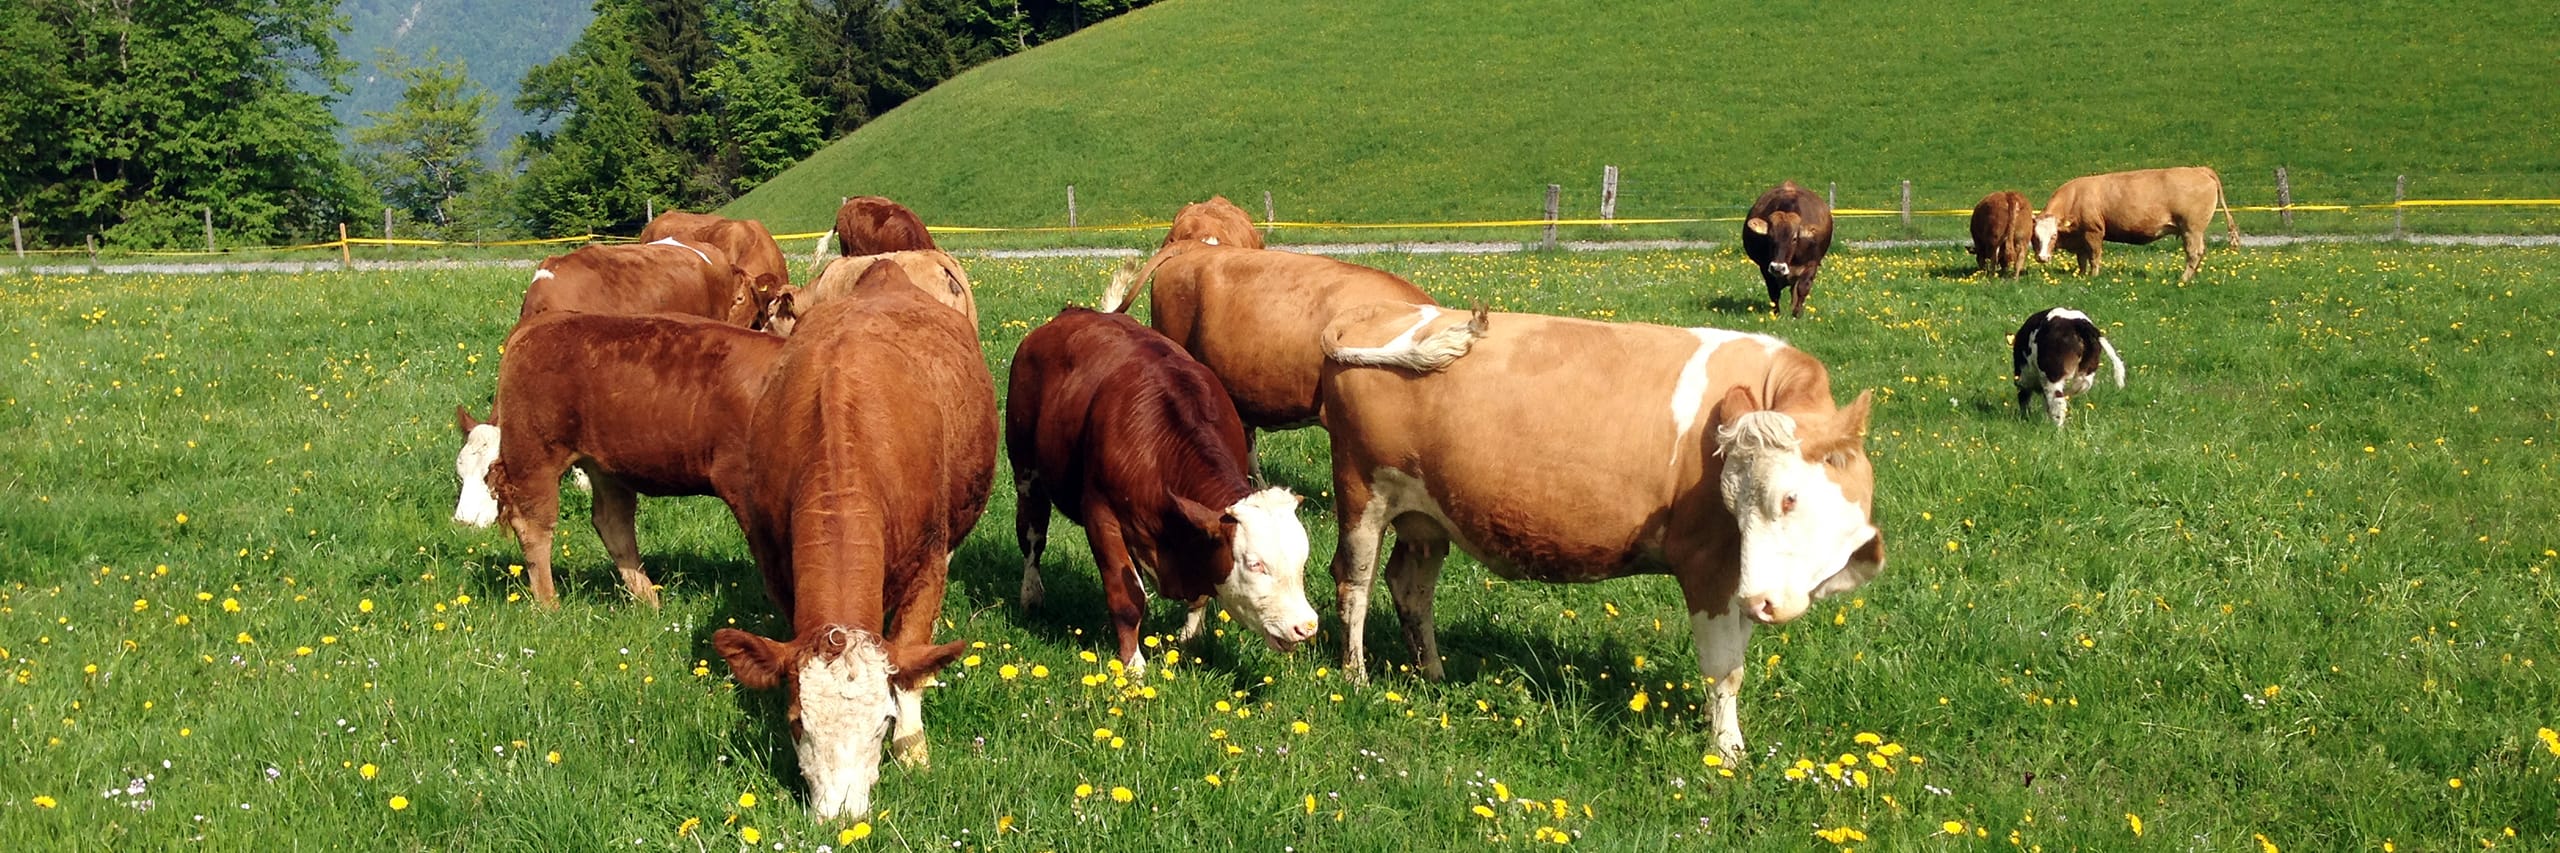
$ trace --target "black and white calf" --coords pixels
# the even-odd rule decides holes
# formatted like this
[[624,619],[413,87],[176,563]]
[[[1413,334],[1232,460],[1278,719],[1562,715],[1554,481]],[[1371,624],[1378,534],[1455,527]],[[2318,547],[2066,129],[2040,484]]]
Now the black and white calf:
[[2095,324],[2084,313],[2067,307],[2052,307],[2031,315],[2013,338],[2013,369],[2021,417],[2031,416],[2028,406],[2030,399],[2041,395],[2048,415],[2059,429],[2067,419],[2070,398],[2086,391],[2093,385],[2102,353],[2113,366],[2114,384],[2121,389],[2125,381],[2125,365]]

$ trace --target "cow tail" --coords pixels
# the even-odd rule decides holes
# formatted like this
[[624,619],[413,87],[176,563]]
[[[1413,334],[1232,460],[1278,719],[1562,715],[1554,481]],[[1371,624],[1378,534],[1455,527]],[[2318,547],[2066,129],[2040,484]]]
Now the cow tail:
[[1132,257],[1115,270],[1098,308],[1102,313],[1124,313],[1131,307],[1137,293],[1150,285],[1157,269],[1166,262],[1190,250],[1191,246],[1186,245],[1168,248],[1143,261]]
[[[1422,372],[1438,371],[1467,353],[1475,341],[1485,335],[1489,324],[1489,310],[1480,302],[1473,307],[1469,322],[1448,326],[1427,336],[1420,335],[1422,329],[1439,316],[1440,309],[1435,306],[1419,306],[1381,302],[1361,306],[1343,314],[1322,333],[1321,346],[1328,360],[1351,365],[1399,367]],[[1419,315],[1417,321],[1394,340],[1380,346],[1364,347],[1346,345],[1342,339],[1345,334],[1376,319],[1383,310],[1409,311]]]
[[2126,379],[2126,366],[2108,338],[2102,333],[2098,333],[2098,342],[2102,350],[2112,366],[2114,382],[2117,388],[2124,387]]
[[2215,174],[2217,202],[2225,220],[2231,244],[2236,248],[2239,244],[2241,236],[2236,227],[2236,219],[2227,203],[2218,173]]

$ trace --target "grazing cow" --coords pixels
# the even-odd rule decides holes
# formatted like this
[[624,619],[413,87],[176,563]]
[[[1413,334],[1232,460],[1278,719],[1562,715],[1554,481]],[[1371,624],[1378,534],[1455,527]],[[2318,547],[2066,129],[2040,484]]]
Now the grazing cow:
[[1989,194],[1974,207],[1971,217],[1972,250],[1981,271],[2017,277],[2021,274],[2031,249],[2033,213],[2026,198],[2019,192],[2005,190]]
[[831,260],[808,286],[784,291],[767,304],[760,327],[790,337],[800,317],[820,303],[850,290],[874,263],[889,263],[902,269],[906,279],[932,298],[966,315],[974,329],[978,320],[970,278],[953,257],[941,251],[928,249],[843,257]]
[[921,711],[921,693],[937,672],[965,649],[964,642],[934,644],[951,556],[982,514],[991,491],[997,442],[996,401],[976,332],[963,318],[925,296],[896,265],[877,264],[844,296],[812,310],[780,354],[757,403],[751,433],[759,438],[749,485],[734,509],[789,633],[780,641],[731,627],[715,631],[711,641],[744,687],[787,690],[786,715],[817,819],[867,815],[887,736],[900,762],[921,768],[929,758]]
[[562,473],[574,466],[587,474],[593,490],[592,523],[633,596],[655,609],[660,599],[641,564],[634,526],[636,496],[731,495],[742,484],[753,404],[784,341],[774,336],[701,318],[670,314],[630,315],[549,312],[521,321],[505,343],[494,407],[503,407],[508,419],[503,432],[457,407],[457,425],[468,438],[457,464],[464,485],[455,520],[481,527],[505,518],[522,547],[536,605],[558,607],[551,566]]
[[1186,240],[1198,241],[1210,245],[1223,245],[1255,249],[1266,248],[1262,235],[1254,226],[1248,214],[1220,194],[1208,200],[1186,205],[1175,216],[1161,248]]
[[939,250],[925,225],[911,209],[884,197],[860,196],[845,201],[837,213],[835,233],[843,256],[870,255],[904,251]]
[[2096,274],[2100,268],[2103,241],[2145,246],[2174,231],[2182,240],[2187,260],[2179,282],[2189,282],[2199,270],[2206,251],[2206,233],[2217,207],[2221,208],[2233,245],[2241,238],[2224,199],[2219,175],[2209,167],[2177,167],[2100,174],[2076,178],[2060,186],[2033,222],[2034,249],[2038,263],[2050,262],[2057,245],[2078,257],[2077,273]]
[[1151,325],[1176,342],[1219,377],[1248,428],[1287,429],[1313,424],[1317,416],[1316,384],[1325,360],[1316,337],[1337,311],[1374,300],[1431,305],[1432,299],[1406,280],[1382,271],[1321,257],[1278,251],[1184,243],[1163,248],[1143,265],[1131,261],[1116,272],[1100,309],[1105,312],[1125,312],[1136,289],[1151,286]]
[[1104,586],[1121,660],[1133,672],[1144,669],[1139,632],[1149,581],[1159,595],[1191,606],[1182,639],[1197,637],[1211,596],[1283,651],[1315,635],[1319,622],[1303,591],[1308,534],[1294,512],[1300,498],[1281,487],[1257,489],[1251,478],[1244,429],[1216,376],[1161,334],[1124,316],[1071,307],[1026,336],[1015,355],[1009,383],[1005,438],[1019,498],[1015,529],[1024,558],[1022,602],[1029,609],[1044,597],[1038,566],[1053,506],[1087,531]]
[[706,317],[745,327],[755,324],[768,295],[759,295],[749,278],[719,248],[666,238],[646,244],[584,247],[565,255],[545,258],[534,273],[519,315],[519,322],[549,310],[612,314],[677,313]]
[[762,297],[767,299],[789,284],[789,272],[783,253],[770,233],[760,221],[732,219],[709,214],[669,211],[652,220],[645,226],[640,238],[644,243],[672,237],[691,244],[717,247],[728,255]]
[[2030,416],[2029,401],[2041,395],[2049,417],[2059,429],[2067,419],[2070,398],[2091,389],[2100,365],[2101,353],[2113,366],[2114,384],[2121,389],[2125,383],[2125,367],[2112,345],[2085,313],[2066,307],[2053,307],[2030,315],[2012,340],[2013,372],[2021,418]]
[[1759,270],[1775,313],[1781,306],[1781,298],[1791,289],[1793,293],[1792,316],[1800,317],[1818,271],[1833,239],[1833,225],[1830,205],[1822,198],[1788,180],[1761,195],[1749,210],[1742,237],[1745,252]]
[[1728,759],[1742,752],[1736,699],[1752,625],[1786,623],[1806,611],[1809,601],[1858,587],[1882,570],[1884,540],[1872,520],[1873,475],[1862,444],[1873,392],[1837,409],[1824,364],[1774,338],[1755,334],[1514,314],[1464,320],[1425,308],[1370,306],[1346,313],[1324,332],[1324,348],[1339,358],[1324,373],[1322,420],[1331,437],[1341,538],[1333,563],[1345,629],[1344,672],[1356,678],[1365,673],[1364,622],[1381,536],[1392,525],[1398,535],[1385,572],[1396,608],[1425,677],[1442,676],[1431,604],[1442,561],[1453,543],[1506,579],[1585,583],[1637,574],[1673,575],[1686,603],[1700,666],[1713,693],[1712,717],[1719,748]]

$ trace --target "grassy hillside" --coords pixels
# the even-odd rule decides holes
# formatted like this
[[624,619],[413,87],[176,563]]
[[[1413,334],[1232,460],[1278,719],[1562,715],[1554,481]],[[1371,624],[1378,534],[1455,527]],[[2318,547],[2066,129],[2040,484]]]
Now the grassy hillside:
[[[2234,203],[2273,203],[2272,168],[2289,165],[2298,201],[2389,201],[2395,173],[2412,175],[2411,197],[2559,194],[2560,132],[2560,65],[2548,61],[2560,20],[2536,4],[2372,2],[2305,10],[2273,0],[2096,6],[2026,2],[1750,4],[1422,0],[1396,4],[1227,3],[1175,0],[970,72],[910,102],[744,197],[728,209],[793,231],[824,228],[839,196],[871,193],[906,199],[934,224],[1065,225],[1064,186],[1075,185],[1084,225],[1161,219],[1182,202],[1222,192],[1258,210],[1268,189],[1285,221],[1411,221],[1536,216],[1546,183],[1563,184],[1568,215],[1593,214],[1603,165],[1622,167],[1621,217],[1729,216],[1778,179],[1839,184],[1842,206],[1893,207],[1907,178],[1921,208],[1968,207],[1990,189],[2019,188],[2039,202],[2063,179],[2093,171],[2199,162],[2224,171]],[[2387,228],[2387,216],[2304,215],[2304,228]],[[2470,212],[2424,219],[2450,229],[2483,215],[2531,219],[2524,212]]]

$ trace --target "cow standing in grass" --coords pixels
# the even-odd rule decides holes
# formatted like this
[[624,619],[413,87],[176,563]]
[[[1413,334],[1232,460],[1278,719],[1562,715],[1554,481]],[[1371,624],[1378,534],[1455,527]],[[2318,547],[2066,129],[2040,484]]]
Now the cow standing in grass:
[[876,196],[857,196],[844,201],[837,214],[835,231],[841,254],[848,257],[906,251],[939,250],[927,228],[914,211],[890,199]]
[[1266,248],[1263,236],[1253,225],[1248,213],[1221,195],[1183,207],[1174,218],[1160,249],[1184,241],[1196,241],[1209,245],[1221,245],[1254,249]]
[[1803,189],[1790,179],[1762,194],[1751,207],[1744,224],[1742,240],[1745,253],[1757,267],[1768,293],[1773,313],[1783,307],[1782,297],[1793,291],[1792,316],[1800,318],[1821,264],[1833,240],[1832,210],[1823,198]]
[[2031,416],[2030,400],[2042,397],[2046,413],[2058,429],[2066,424],[2070,398],[2091,389],[2100,366],[2101,353],[2113,366],[2114,384],[2121,389],[2125,383],[2125,366],[2106,337],[2085,313],[2066,307],[2054,307],[2031,314],[2012,339],[2013,371],[2021,417]]
[[830,260],[815,279],[805,286],[778,293],[767,305],[760,326],[782,336],[793,335],[800,315],[852,288],[874,263],[889,263],[900,267],[908,280],[930,297],[966,315],[974,328],[979,321],[970,278],[955,258],[939,250],[925,249],[843,257]]
[[706,317],[745,327],[754,325],[769,294],[758,294],[753,280],[718,247],[688,243],[671,237],[640,245],[592,246],[543,260],[534,272],[519,314],[519,321],[547,311],[628,314],[667,312]]
[[922,690],[966,645],[934,642],[952,555],[983,512],[991,490],[997,441],[995,394],[974,327],[916,288],[894,264],[874,264],[847,295],[813,309],[783,348],[756,404],[750,432],[757,437],[749,483],[732,505],[789,635],[778,640],[730,627],[713,632],[712,643],[745,687],[788,690],[786,717],[816,818],[867,815],[887,738],[902,763],[922,767],[928,756],[921,710]]
[[1026,336],[1016,353],[1009,380],[1006,439],[1019,499],[1015,529],[1024,558],[1021,602],[1028,609],[1044,598],[1039,564],[1053,507],[1087,530],[1102,581],[1122,662],[1132,671],[1144,669],[1139,632],[1150,582],[1158,594],[1190,605],[1182,640],[1196,639],[1212,598],[1283,651],[1315,635],[1319,622],[1303,591],[1308,536],[1294,511],[1300,499],[1282,487],[1260,488],[1252,481],[1243,426],[1215,376],[1163,335],[1122,315],[1071,307]]
[[1341,540],[1332,563],[1344,625],[1345,675],[1364,678],[1367,602],[1384,532],[1398,533],[1385,570],[1397,612],[1425,677],[1442,677],[1431,606],[1443,559],[1454,544],[1506,579],[1571,583],[1645,574],[1671,574],[1686,603],[1720,752],[1730,760],[1744,748],[1736,711],[1746,644],[1754,624],[1782,624],[1803,615],[1811,600],[1857,588],[1881,571],[1884,540],[1873,522],[1873,475],[1862,445],[1872,392],[1841,409],[1833,403],[1827,369],[1812,357],[1766,335],[1514,314],[1466,316],[1427,307],[1372,305],[1343,314],[1324,333],[1323,423],[1331,437]]
[[2020,192],[2003,190],[1988,195],[1974,207],[1970,218],[1971,248],[1981,271],[2015,278],[2021,274],[2032,248],[2033,214],[2028,202]]
[[2091,175],[2073,179],[2057,189],[2033,224],[2034,249],[2038,263],[2049,263],[2057,246],[2077,256],[2077,273],[2090,276],[2099,272],[2104,241],[2144,246],[2174,232],[2181,238],[2186,260],[2180,281],[2183,285],[2197,275],[2206,251],[2206,233],[2218,206],[2225,219],[2230,240],[2235,246],[2240,237],[2225,200],[2218,174],[2208,167],[2178,167]]

